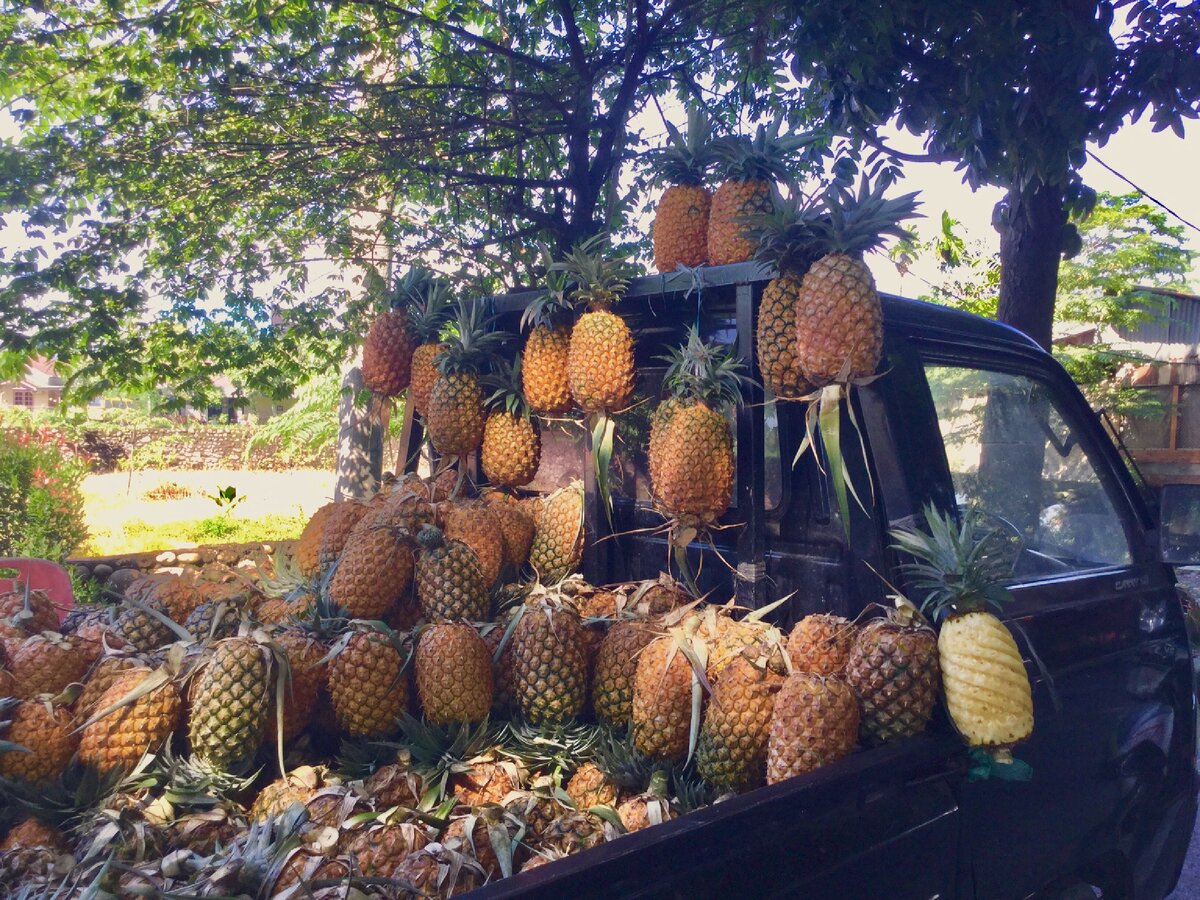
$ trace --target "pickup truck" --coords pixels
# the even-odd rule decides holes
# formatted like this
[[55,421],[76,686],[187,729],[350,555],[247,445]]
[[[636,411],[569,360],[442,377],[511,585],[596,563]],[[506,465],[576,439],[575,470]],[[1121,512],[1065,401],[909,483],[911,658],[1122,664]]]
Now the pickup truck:
[[[1170,564],[1194,561],[1196,499],[1185,485],[1164,488],[1163,507],[1171,512],[1172,541],[1166,540],[1144,486],[1069,376],[1046,352],[1014,329],[957,311],[890,296],[883,299],[886,338],[881,377],[853,393],[866,456],[854,449],[846,459],[853,477],[874,487],[843,524],[823,468],[810,452],[793,461],[804,433],[804,403],[778,401],[751,385],[736,413],[737,477],[734,502],[711,548],[692,547],[703,588],[751,609],[790,596],[772,616],[784,628],[805,614],[824,611],[855,618],[871,603],[887,602],[883,579],[904,586],[887,533],[930,503],[942,509],[977,507],[1016,544],[1007,621],[1018,638],[1033,686],[1036,730],[1015,754],[1033,769],[1029,782],[972,778],[972,760],[942,713],[922,735],[853,754],[805,776],[753,791],[480,889],[477,897],[886,898],[1166,897],[1177,882],[1196,817],[1196,699],[1186,616]],[[602,513],[584,428],[547,429],[536,491],[550,491],[566,478],[585,476],[588,538],[583,574],[594,584],[658,576],[671,554],[649,499],[644,446],[645,409],[658,397],[664,365],[657,357],[697,323],[704,337],[734,346],[754,376],[755,309],[771,272],[749,263],[636,279],[618,309],[635,331],[642,405],[621,417],[612,467],[613,523]],[[503,329],[514,332],[531,292],[489,299]],[[408,414],[402,430],[402,458],[415,467],[421,446],[420,423]]]

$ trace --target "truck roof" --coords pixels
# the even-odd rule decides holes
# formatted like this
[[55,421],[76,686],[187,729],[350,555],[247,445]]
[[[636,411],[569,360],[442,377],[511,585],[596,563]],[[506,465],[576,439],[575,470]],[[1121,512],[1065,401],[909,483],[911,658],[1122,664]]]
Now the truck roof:
[[[882,294],[885,325],[904,331],[944,333],[994,346],[1006,346],[1012,349],[1043,354],[1042,348],[1025,334],[1007,325],[973,314],[936,304],[889,294]],[[775,276],[775,269],[753,262],[703,268],[693,270],[680,270],[633,279],[625,296],[627,300],[688,294],[696,289],[726,288],[747,285],[765,284]],[[496,311],[502,313],[519,311],[540,294],[538,290],[526,290],[492,297]]]

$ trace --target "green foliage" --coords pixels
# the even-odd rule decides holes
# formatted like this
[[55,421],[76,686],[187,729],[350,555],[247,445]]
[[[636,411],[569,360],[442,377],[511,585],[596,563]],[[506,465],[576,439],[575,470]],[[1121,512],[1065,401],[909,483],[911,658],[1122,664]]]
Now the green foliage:
[[[659,95],[699,96],[725,127],[782,94],[773,59],[752,49],[754,17],[744,9],[687,0],[670,4],[516,2],[427,4],[365,0],[337,3],[182,0],[169,4],[129,2],[56,4],[52,14],[25,3],[0,6],[0,99],[19,125],[16,139],[0,146],[0,210],[29,237],[0,260],[0,370],[12,372],[33,352],[59,357],[79,397],[121,386],[147,390],[165,386],[176,403],[210,397],[215,374],[233,372],[242,391],[282,398],[309,375],[335,368],[359,341],[374,310],[386,301],[386,270],[422,258],[476,293],[532,280],[538,237],[564,250],[587,235],[624,228],[649,175],[640,153],[651,141],[628,123]],[[805,105],[791,102],[788,117],[801,119]]]
[[95,534],[86,546],[87,552],[99,555],[110,555],[180,548],[190,544],[227,543],[244,543],[293,539],[299,536],[308,519],[298,511],[296,515],[269,515],[259,518],[242,518],[218,515],[202,519],[150,524],[141,520],[129,520],[118,529]]
[[0,432],[0,557],[27,556],[62,561],[88,537],[83,517],[83,501],[80,488],[87,469],[83,464],[66,456],[55,443],[40,441],[37,432]]
[[922,259],[937,259],[938,280],[926,283],[929,293],[920,293],[920,298],[991,318],[996,316],[1000,277],[999,257],[988,250],[983,241],[976,239],[965,239],[955,230],[961,223],[943,210],[939,234],[922,242],[911,236],[895,244],[889,254],[902,275],[907,275],[913,264]]

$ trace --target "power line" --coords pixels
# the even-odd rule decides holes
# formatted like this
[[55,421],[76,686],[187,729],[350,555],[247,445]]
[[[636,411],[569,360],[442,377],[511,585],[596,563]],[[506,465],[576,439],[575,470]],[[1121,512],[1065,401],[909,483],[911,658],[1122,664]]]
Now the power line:
[[1095,153],[1088,149],[1086,154],[1102,167],[1115,176],[1126,183],[1142,196],[1159,206],[1166,212],[1194,231],[1200,233],[1200,227],[1178,213],[1161,200],[1152,195],[1130,179],[1099,158]]

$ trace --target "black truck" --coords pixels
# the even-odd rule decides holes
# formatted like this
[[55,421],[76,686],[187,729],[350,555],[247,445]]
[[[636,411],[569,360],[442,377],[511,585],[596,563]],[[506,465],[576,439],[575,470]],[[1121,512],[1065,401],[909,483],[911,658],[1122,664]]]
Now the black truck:
[[[1015,543],[1011,604],[1003,615],[1016,633],[1033,685],[1036,724],[1032,738],[1015,752],[1034,772],[1029,782],[973,778],[971,759],[943,715],[921,736],[865,750],[804,776],[754,791],[478,890],[478,897],[865,898],[1009,898],[1081,896],[1162,898],[1176,885],[1196,817],[1196,703],[1186,610],[1168,563],[1199,559],[1196,487],[1165,487],[1161,518],[1134,469],[1065,371],[1026,336],[995,322],[917,301],[884,297],[885,349],[880,378],[853,393],[865,454],[847,446],[851,477],[872,488],[843,524],[821,462],[810,451],[795,459],[805,429],[803,402],[778,402],[751,385],[736,415],[737,472],[734,502],[711,548],[692,547],[703,588],[751,609],[791,595],[773,615],[781,626],[818,610],[854,617],[888,593],[882,579],[904,586],[887,529],[911,522],[927,503],[945,509],[976,507]],[[705,338],[734,346],[754,375],[755,309],[771,272],[750,263],[636,279],[619,307],[636,336],[642,406],[621,417],[612,467],[613,515],[611,526],[601,510],[584,429],[547,430],[536,491],[549,491],[570,474],[585,477],[589,536],[584,575],[594,584],[654,577],[667,566],[669,548],[649,499],[644,446],[645,411],[658,398],[664,364],[658,357],[697,324]],[[529,293],[490,298],[501,327],[515,333]],[[402,454],[415,467],[421,428],[409,413],[404,424]]]

